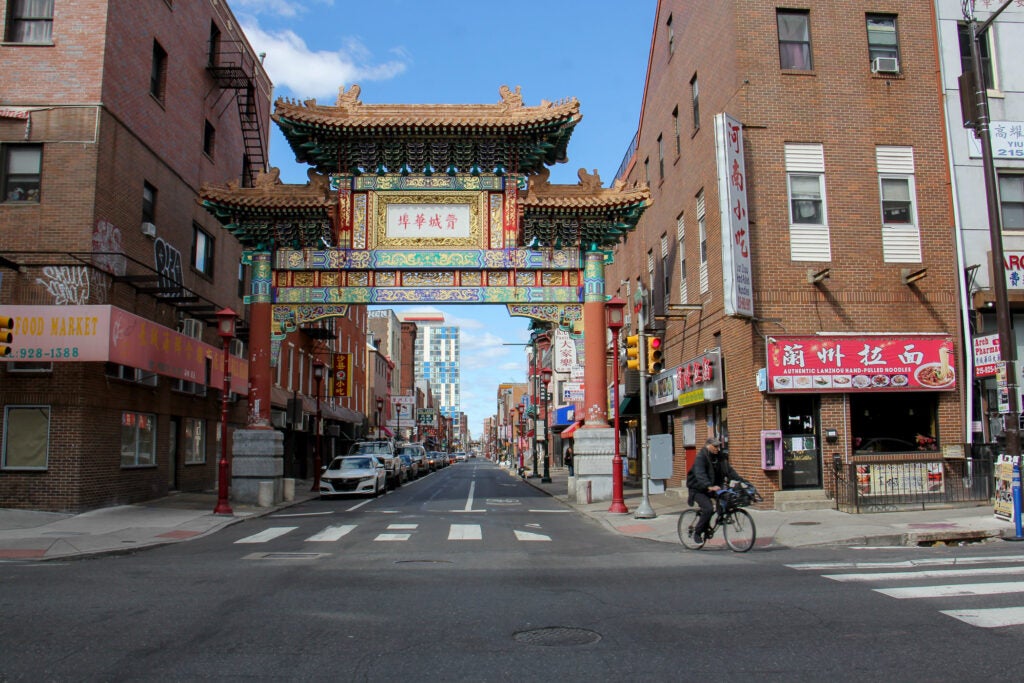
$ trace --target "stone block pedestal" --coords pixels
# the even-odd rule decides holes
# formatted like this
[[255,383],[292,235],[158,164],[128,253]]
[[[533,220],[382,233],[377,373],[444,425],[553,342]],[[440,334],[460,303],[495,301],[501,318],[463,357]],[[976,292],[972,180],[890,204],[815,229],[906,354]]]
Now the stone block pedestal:
[[612,461],[614,454],[614,429],[609,427],[590,427],[584,426],[574,432],[574,464],[575,496],[578,503],[585,503],[587,487],[590,486],[590,502],[611,501],[613,496]]
[[256,505],[260,504],[259,491],[261,482],[269,481],[272,485],[272,505],[283,501],[283,433],[272,429],[245,429],[235,431],[233,435],[231,493],[231,499],[238,503]]

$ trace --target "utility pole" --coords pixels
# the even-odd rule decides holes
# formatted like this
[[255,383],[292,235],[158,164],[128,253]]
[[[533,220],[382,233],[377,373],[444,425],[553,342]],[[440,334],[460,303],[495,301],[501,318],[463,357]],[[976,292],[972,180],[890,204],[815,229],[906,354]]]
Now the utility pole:
[[637,296],[641,301],[640,309],[638,313],[638,321],[640,376],[640,414],[641,436],[640,441],[642,470],[642,500],[633,516],[638,519],[651,519],[657,516],[650,502],[650,461],[647,414],[647,376],[646,341],[646,292],[641,285],[637,292]]

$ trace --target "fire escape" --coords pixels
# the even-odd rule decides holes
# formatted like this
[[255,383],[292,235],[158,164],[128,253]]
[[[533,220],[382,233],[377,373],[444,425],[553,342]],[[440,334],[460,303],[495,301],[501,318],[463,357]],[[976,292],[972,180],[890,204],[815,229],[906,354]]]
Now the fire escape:
[[252,187],[256,174],[265,170],[267,161],[257,97],[256,78],[257,67],[256,60],[240,41],[223,41],[218,34],[211,36],[207,70],[221,89],[234,91],[240,118],[240,126],[243,138],[244,152],[241,186]]

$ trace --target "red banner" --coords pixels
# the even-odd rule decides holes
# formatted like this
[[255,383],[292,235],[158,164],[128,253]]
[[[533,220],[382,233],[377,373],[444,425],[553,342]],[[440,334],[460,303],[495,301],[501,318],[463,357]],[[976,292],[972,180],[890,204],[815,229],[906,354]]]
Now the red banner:
[[940,335],[901,336],[879,335],[821,336],[799,337],[780,336],[769,338],[767,353],[768,391],[773,392],[841,392],[913,391],[939,391],[954,390],[956,386],[952,337]]
[[335,354],[333,358],[333,366],[332,370],[333,378],[333,391],[332,395],[335,397],[349,397],[352,393],[352,381],[351,364],[352,354]]

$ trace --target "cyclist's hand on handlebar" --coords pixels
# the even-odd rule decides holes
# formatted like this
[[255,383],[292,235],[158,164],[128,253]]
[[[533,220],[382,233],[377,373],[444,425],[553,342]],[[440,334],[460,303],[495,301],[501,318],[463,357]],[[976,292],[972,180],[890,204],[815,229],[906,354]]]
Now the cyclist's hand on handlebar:
[[709,492],[717,492],[721,490],[721,487],[717,486],[710,486],[708,489]]

